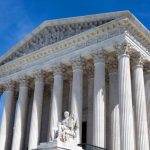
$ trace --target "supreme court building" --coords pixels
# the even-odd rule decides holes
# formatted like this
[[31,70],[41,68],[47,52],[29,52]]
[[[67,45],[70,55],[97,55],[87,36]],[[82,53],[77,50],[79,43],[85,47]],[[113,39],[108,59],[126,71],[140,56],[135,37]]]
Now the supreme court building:
[[86,143],[111,150],[149,150],[150,134],[150,33],[134,15],[127,11],[118,12],[54,20],[49,20],[45,21],[29,34],[24,39],[11,49],[7,53],[0,57],[0,95],[6,94],[1,123],[0,128],[0,150],[31,150],[36,148],[40,143],[49,141],[53,136],[53,130],[57,128],[58,122],[62,120],[64,111],[66,110],[74,114],[79,122],[79,129],[77,135],[78,143]]

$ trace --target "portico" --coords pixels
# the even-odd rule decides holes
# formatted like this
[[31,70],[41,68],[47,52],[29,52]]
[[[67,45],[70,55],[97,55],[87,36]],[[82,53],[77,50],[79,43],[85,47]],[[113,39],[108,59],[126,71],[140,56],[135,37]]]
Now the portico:
[[[46,142],[54,138],[54,134],[58,123],[62,120],[63,114],[63,110],[69,110],[79,121],[79,128],[77,132],[77,143],[87,142],[90,144],[100,147],[107,148],[111,150],[149,150],[148,120],[147,107],[146,105],[149,97],[145,96],[145,72],[148,72],[150,64],[150,56],[149,52],[150,38],[149,32],[128,12],[124,11],[122,12],[110,13],[106,14],[80,17],[68,19],[63,19],[58,22],[57,20],[44,22],[20,43],[4,56],[0,58],[0,89],[7,94],[2,118],[0,134],[0,147],[4,150],[18,150],[35,149],[42,142]],[[12,116],[16,123],[13,130]],[[86,123],[86,127],[87,133],[83,128],[83,123]],[[14,95],[15,92],[19,95],[16,99]],[[15,110],[14,105],[17,100],[17,106]],[[85,136],[86,141],[82,141]],[[105,87],[109,87],[107,91]],[[15,117],[11,114],[15,113]]]

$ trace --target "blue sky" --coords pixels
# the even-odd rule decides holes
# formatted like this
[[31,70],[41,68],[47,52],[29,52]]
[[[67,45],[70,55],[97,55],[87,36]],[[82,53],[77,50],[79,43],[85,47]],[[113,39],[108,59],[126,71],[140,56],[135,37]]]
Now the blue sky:
[[[150,31],[150,0],[1,0],[0,7],[0,56],[2,55],[14,45],[23,38],[26,34],[30,32],[37,26],[45,20],[49,20],[51,19],[69,17],[85,15],[101,13],[116,11],[127,10],[131,11]],[[2,107],[4,103],[4,98],[2,97],[0,101],[0,116],[1,118]]]

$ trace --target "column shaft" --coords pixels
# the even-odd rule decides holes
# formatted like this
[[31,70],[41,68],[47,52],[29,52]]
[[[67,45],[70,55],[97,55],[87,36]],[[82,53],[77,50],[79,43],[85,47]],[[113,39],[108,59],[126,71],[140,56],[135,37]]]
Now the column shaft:
[[36,73],[35,82],[34,97],[33,101],[32,112],[30,128],[29,139],[29,150],[31,150],[37,148],[38,143],[39,145],[40,133],[41,124],[42,108],[43,100],[44,84],[43,77],[41,73],[37,74]]
[[94,89],[93,91],[94,87],[94,79],[95,78],[91,77],[88,79],[88,112],[87,127],[87,142],[88,144],[92,144],[93,130],[93,102],[94,96],[93,95]]
[[14,131],[12,146],[12,150],[22,150],[24,146],[25,132],[26,118],[27,108],[28,100],[27,102],[28,94],[28,88],[27,84],[25,80],[22,80],[20,84],[19,91],[19,95],[17,108],[16,117],[16,121],[15,126],[16,124]]
[[62,105],[63,89],[63,80],[62,75],[61,68],[60,66],[56,66],[56,68],[54,68],[54,78],[53,91],[53,95],[51,107],[51,108],[50,112],[51,111],[50,115],[51,113],[50,124],[50,138],[52,141],[55,137],[55,134],[57,130],[57,126],[58,122],[62,121]]
[[149,93],[150,89],[150,75],[147,75],[145,83],[146,96],[147,108],[147,112],[148,124],[149,138],[149,146],[150,144],[150,108],[149,110],[150,106],[150,91]]
[[109,93],[110,109],[110,117],[111,127],[111,131],[110,146],[111,150],[120,150],[120,120],[119,107],[118,90],[118,76],[116,72],[113,72],[109,74]]
[[77,143],[81,143],[82,135],[82,102],[83,92],[82,94],[83,90],[83,74],[80,59],[76,59],[78,60],[74,60],[73,65],[73,77],[72,90],[72,94],[71,109],[71,113],[74,114],[74,115],[78,121],[79,125],[79,129],[77,131]]
[[12,139],[11,140],[11,135],[12,129],[13,131],[11,120],[12,122],[12,117],[14,117],[13,113],[14,109],[13,106],[14,108],[13,104],[14,106],[14,87],[12,85],[8,85],[7,89],[6,90],[6,98],[3,110],[1,125],[0,142],[0,149],[3,150],[10,150],[11,146],[10,144]]
[[95,70],[94,71],[94,93],[93,110],[93,145],[105,148],[106,142],[106,133],[105,128],[106,122],[105,124],[106,119],[105,114],[105,64],[103,59],[101,55],[101,53],[99,57],[98,54],[94,57],[96,57],[94,61]]
[[120,120],[120,126],[121,146],[121,150],[133,150],[135,149],[134,132],[133,115],[132,99],[131,88],[131,81],[130,68],[130,64],[129,55],[124,52],[122,55],[122,52],[118,58],[119,59],[118,66],[118,75],[119,81],[118,79],[119,87],[119,102]]
[[71,111],[71,105],[72,93],[72,79],[70,79],[69,82],[69,105],[68,103],[69,109],[68,109],[70,113]]
[[[135,63],[133,67],[133,71],[134,87],[133,85],[134,91],[135,106],[136,114],[136,122],[137,140],[137,150],[149,150],[149,146],[148,129],[147,114],[146,110],[146,106],[145,89],[144,83],[143,70],[143,65],[139,62],[135,62],[136,64]],[[137,61],[137,58],[136,60],[133,61]]]

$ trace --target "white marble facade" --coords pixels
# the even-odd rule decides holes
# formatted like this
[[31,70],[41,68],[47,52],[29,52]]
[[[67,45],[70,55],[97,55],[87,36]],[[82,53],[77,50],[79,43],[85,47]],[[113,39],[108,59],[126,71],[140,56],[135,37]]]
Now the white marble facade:
[[77,143],[86,143],[112,150],[150,150],[150,111],[149,113],[150,102],[150,33],[130,12],[126,11],[117,12],[87,16],[64,19],[45,21],[17,45],[4,55],[0,57],[0,93],[2,97],[5,92],[6,96],[0,128],[0,150],[29,150],[36,149],[39,144],[53,139],[54,135],[53,131],[57,129],[57,123],[62,120],[65,109],[74,114],[79,121],[79,128],[77,132]]

